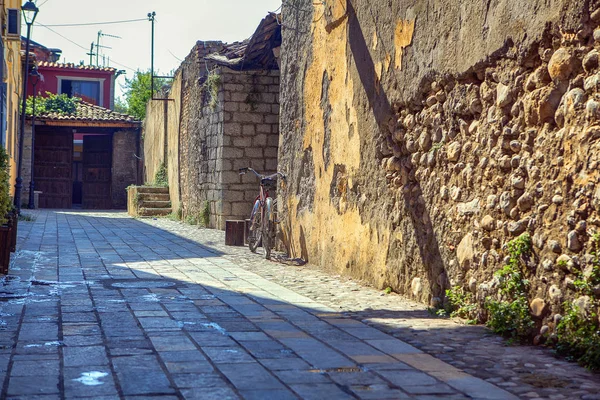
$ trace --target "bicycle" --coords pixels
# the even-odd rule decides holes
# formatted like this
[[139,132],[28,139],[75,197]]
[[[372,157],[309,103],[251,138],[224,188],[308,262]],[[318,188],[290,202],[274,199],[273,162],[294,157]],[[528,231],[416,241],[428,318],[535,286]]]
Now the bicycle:
[[250,250],[256,254],[258,247],[262,246],[264,250],[264,257],[270,260],[271,251],[274,246],[275,242],[276,231],[275,227],[278,222],[276,214],[276,199],[271,198],[269,194],[269,189],[275,189],[278,177],[281,177],[284,183],[286,180],[286,176],[280,172],[270,175],[264,175],[249,167],[239,169],[240,176],[250,171],[254,173],[260,180],[260,184],[259,193],[254,203],[250,218],[250,225],[248,235],[248,242]]

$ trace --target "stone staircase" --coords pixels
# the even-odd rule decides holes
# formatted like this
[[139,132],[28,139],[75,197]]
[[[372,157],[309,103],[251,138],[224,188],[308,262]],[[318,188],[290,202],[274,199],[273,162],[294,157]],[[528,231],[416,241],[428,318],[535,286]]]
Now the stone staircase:
[[172,211],[170,200],[169,189],[168,187],[139,186],[139,187],[132,188],[132,201],[130,201],[130,215],[142,217],[165,216],[171,213]]

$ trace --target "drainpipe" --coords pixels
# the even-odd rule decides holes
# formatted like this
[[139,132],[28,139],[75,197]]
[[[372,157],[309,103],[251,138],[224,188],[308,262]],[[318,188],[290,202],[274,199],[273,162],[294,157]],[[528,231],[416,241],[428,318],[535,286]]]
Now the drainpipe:
[[166,100],[163,100],[164,120],[164,148],[163,161],[168,170],[168,100],[164,99]]
[[182,68],[181,71],[180,94],[179,118],[178,135],[178,147],[177,145],[178,153],[178,189],[179,207],[182,208],[181,178],[181,138],[182,122],[184,102],[184,88],[185,68]]

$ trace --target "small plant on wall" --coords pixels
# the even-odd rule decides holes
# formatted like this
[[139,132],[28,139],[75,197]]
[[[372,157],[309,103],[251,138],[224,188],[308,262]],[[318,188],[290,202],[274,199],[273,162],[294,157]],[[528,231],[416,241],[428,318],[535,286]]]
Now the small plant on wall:
[[168,185],[168,174],[166,165],[164,162],[160,164],[158,169],[155,175],[154,184],[156,186],[167,187]]
[[7,215],[12,208],[10,193],[10,182],[9,184],[10,176],[8,158],[8,156],[4,147],[0,145],[0,225],[8,223]]
[[524,268],[525,260],[531,256],[531,237],[526,233],[509,242],[507,246],[509,257],[508,263],[500,270],[495,273],[499,283],[500,300],[489,297],[485,300],[489,316],[487,324],[494,332],[507,337],[512,341],[525,341],[529,338],[534,327],[534,323],[530,315],[529,304],[527,295],[530,284],[524,275]]
[[208,75],[204,84],[204,86],[207,91],[209,95],[209,104],[210,108],[214,110],[218,103],[218,95],[221,84],[221,76],[215,71],[211,71]]

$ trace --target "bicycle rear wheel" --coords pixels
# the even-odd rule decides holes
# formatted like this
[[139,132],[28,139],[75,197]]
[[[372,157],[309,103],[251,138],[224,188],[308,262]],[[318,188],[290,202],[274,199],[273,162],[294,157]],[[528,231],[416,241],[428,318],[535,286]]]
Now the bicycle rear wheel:
[[250,223],[248,239],[249,248],[252,252],[256,252],[258,247],[262,245],[262,228],[263,224],[262,221],[262,217],[263,211],[259,200],[256,200],[250,217]]

